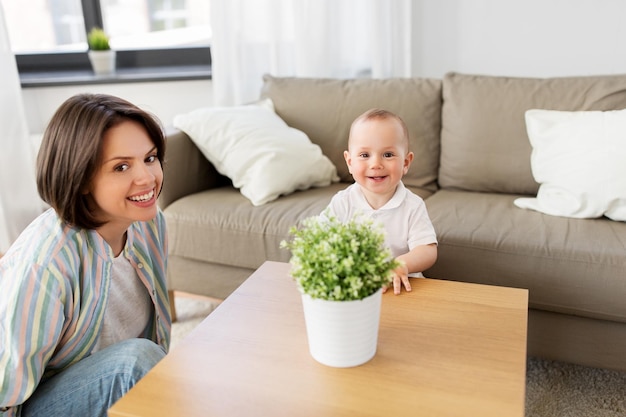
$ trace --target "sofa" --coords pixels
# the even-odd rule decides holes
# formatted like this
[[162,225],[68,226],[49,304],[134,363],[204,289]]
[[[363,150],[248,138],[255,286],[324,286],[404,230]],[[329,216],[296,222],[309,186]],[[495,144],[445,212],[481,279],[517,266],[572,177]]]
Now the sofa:
[[[234,186],[232,179],[220,173],[182,128],[168,128],[164,188],[159,199],[169,229],[169,289],[219,298],[225,298],[266,260],[289,262],[290,253],[278,245],[288,237],[288,229],[307,217],[320,214],[335,193],[353,182],[343,159],[350,124],[357,115],[372,107],[386,108],[402,116],[410,131],[410,149],[416,156],[403,181],[405,186],[424,199],[439,240],[438,261],[424,275],[432,278],[529,289],[528,355],[597,367],[626,370],[626,222],[597,213],[581,216],[580,210],[560,215],[522,206],[539,199],[542,183],[536,178],[540,169],[539,152],[529,137],[527,110],[548,110],[548,116],[611,115],[626,107],[626,75],[587,76],[548,78],[524,78],[448,73],[441,79],[416,78],[344,80],[264,76],[260,99],[269,99],[276,114],[290,127],[305,133],[336,168],[336,177],[327,184],[286,193],[266,203],[255,205]],[[569,153],[567,144],[542,162],[544,170],[559,165],[560,155]],[[590,165],[583,161],[580,172],[560,176],[562,180],[575,179]],[[561,127],[539,123],[549,137]],[[609,201],[613,205],[626,202],[623,187],[620,198]],[[610,150],[626,147],[626,130],[624,138]],[[564,132],[583,132],[579,124]],[[592,157],[590,152],[582,152],[582,158]]]

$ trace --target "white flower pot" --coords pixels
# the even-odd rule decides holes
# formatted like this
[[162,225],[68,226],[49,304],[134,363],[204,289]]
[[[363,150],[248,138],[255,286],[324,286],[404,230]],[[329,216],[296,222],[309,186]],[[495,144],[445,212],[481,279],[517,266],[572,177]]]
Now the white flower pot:
[[315,360],[325,365],[336,367],[353,367],[365,363],[374,357],[377,346],[382,290],[379,290],[374,294],[362,300],[348,301],[333,301],[314,299],[302,293],[302,299],[310,353]]
[[116,52],[113,50],[98,51],[90,50],[88,54],[93,70],[96,75],[109,75],[115,73],[116,63]]

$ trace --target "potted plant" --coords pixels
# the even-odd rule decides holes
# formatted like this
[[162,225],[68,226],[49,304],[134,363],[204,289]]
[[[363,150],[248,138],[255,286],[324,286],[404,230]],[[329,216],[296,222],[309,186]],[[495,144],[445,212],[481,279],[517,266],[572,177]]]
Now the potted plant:
[[289,232],[292,238],[281,242],[281,246],[291,251],[291,273],[301,293],[310,352],[314,359],[326,365],[338,367],[356,366],[368,361],[376,354],[382,287],[391,283],[391,271],[399,265],[384,244],[384,232],[381,225],[365,218],[356,218],[344,223],[331,216],[325,216],[305,218],[301,227],[292,227]]
[[87,38],[89,49],[88,55],[94,71],[97,75],[107,75],[115,72],[116,58],[115,51],[110,48],[109,37],[101,28],[94,27],[88,34]]

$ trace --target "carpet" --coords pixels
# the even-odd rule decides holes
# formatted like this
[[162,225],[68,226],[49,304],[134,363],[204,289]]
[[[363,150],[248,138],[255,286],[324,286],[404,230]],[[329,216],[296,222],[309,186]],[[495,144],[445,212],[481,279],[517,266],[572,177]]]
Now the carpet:
[[[626,372],[599,369],[530,357],[527,362],[526,411],[526,417],[626,417]],[[177,297],[175,301],[178,319],[172,326],[172,349],[210,313],[219,305],[216,301],[192,297]]]
[[172,334],[170,346],[170,350],[176,346],[180,341],[209,315],[220,303],[213,300],[198,297],[176,296],[175,301],[177,320],[172,326]]

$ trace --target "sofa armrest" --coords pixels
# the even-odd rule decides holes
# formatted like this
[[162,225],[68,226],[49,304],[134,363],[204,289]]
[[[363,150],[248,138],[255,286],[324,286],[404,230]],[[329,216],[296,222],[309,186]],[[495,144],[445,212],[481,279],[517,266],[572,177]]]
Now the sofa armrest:
[[174,128],[168,128],[166,132],[166,145],[165,160],[163,165],[164,175],[163,187],[158,202],[162,210],[170,204],[182,197],[208,189],[228,184],[228,179],[217,172],[214,167],[204,156],[188,136],[183,132]]

